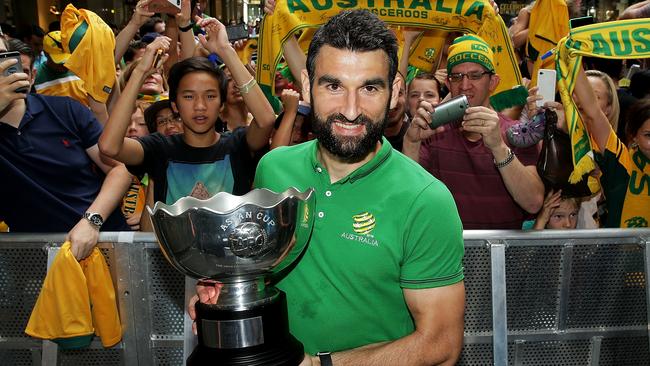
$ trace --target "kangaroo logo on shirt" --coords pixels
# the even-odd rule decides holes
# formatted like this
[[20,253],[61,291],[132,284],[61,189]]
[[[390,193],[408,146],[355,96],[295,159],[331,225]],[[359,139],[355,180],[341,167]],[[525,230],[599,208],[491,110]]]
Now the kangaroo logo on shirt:
[[369,235],[376,226],[375,216],[368,212],[364,212],[353,216],[353,228],[354,232],[360,235]]

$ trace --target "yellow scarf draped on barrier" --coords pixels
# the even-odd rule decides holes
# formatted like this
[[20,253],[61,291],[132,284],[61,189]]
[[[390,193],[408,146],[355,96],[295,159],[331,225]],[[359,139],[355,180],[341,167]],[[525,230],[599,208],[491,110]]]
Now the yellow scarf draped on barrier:
[[[591,146],[591,142],[572,96],[575,86],[575,82],[581,63],[582,56],[589,56],[616,59],[633,59],[650,57],[650,22],[646,19],[637,19],[594,24],[573,29],[568,36],[562,39],[557,45],[556,66],[558,81],[558,87],[565,110],[572,146],[574,170],[570,178],[570,183],[575,183],[581,180],[584,175],[592,171],[595,167]],[[598,181],[593,177],[589,177],[589,186],[593,193],[598,191]]]
[[277,0],[274,15],[265,15],[262,21],[260,36],[258,42],[258,59],[257,82],[270,100],[274,89],[274,72],[282,54],[282,45],[289,37],[304,28],[315,28],[324,24],[333,16],[344,10],[356,8],[365,8],[378,15],[389,26],[406,26],[450,32],[455,31],[467,33],[476,33],[492,46],[495,54],[496,71],[501,77],[501,81],[491,100],[493,105],[497,109],[525,103],[525,96],[522,101],[512,95],[520,96],[520,90],[511,88],[521,85],[521,77],[507,29],[501,17],[495,13],[488,0],[475,0],[456,1],[448,0],[386,0],[380,1],[366,0]]
[[559,41],[561,39],[569,34],[569,19],[568,8],[565,0],[537,0],[531,11],[530,17],[528,38],[526,48],[526,54],[534,63],[533,70],[531,74],[531,85],[537,85],[537,71],[542,68],[552,68],[555,62],[554,55],[541,61],[541,57],[550,50],[554,48]]

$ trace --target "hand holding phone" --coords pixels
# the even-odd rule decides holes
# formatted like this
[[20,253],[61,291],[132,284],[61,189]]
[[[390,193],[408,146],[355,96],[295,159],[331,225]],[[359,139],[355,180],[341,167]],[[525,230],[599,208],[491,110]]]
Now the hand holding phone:
[[[16,73],[23,73],[21,57],[19,52],[13,51],[8,52],[0,52],[0,62],[3,62],[9,59],[14,59],[15,63],[11,65],[4,69],[2,74],[6,77]],[[20,93],[28,93],[30,87],[26,86],[15,89],[15,92]]]
[[538,95],[542,95],[542,99],[536,101],[536,107],[543,107],[546,102],[551,102],[555,100],[556,78],[556,71],[551,69],[539,69],[538,72],[537,79]]

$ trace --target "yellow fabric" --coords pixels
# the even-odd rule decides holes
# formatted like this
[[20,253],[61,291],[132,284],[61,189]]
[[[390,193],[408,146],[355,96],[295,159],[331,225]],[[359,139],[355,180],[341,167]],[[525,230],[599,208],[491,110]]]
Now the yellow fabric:
[[128,219],[132,216],[141,214],[144,208],[146,199],[145,186],[136,176],[133,176],[131,184],[129,188],[123,198],[121,208],[122,213],[124,217]]
[[[89,10],[77,9],[71,4],[66,6],[61,16],[61,32],[64,48],[71,55],[64,65],[84,81],[88,92],[94,99],[102,103],[106,102],[110,94],[115,81],[116,70],[114,58],[115,38],[111,28],[97,15]],[[76,44],[75,32],[78,28],[88,26],[80,41]]]
[[[570,183],[575,183],[581,180],[584,175],[592,171],[595,167],[590,139],[572,97],[577,74],[580,69],[582,55],[596,57],[618,59],[633,59],[650,57],[650,23],[645,19],[635,19],[595,24],[577,28],[571,30],[569,36],[561,39],[556,48],[557,52],[556,67],[558,78],[558,87],[565,110],[572,146],[574,170],[570,178]],[[589,177],[589,188],[595,193],[600,189],[596,178]]]
[[37,93],[40,94],[54,96],[65,96],[70,97],[78,101],[84,105],[89,107],[88,94],[84,87],[84,81],[75,76],[69,78],[53,80],[43,84],[35,84],[34,86]]
[[53,340],[92,335],[95,331],[101,338],[103,344],[106,348],[115,344],[121,339],[121,326],[115,301],[115,293],[109,270],[99,249],[95,248],[89,257],[79,262],[73,256],[69,242],[65,242],[53,262],[46,276],[40,293],[30,317],[25,333],[33,337]]
[[0,220],[0,232],[9,232],[9,228],[6,222]]
[[273,15],[264,15],[259,39],[257,81],[269,99],[274,91],[274,73],[281,56],[283,42],[301,29],[318,27],[324,24],[334,15],[341,11],[356,8],[366,8],[379,16],[386,24],[394,26],[407,26],[425,29],[433,29],[447,32],[454,31],[478,34],[491,46],[495,55],[495,69],[502,79],[494,94],[510,91],[514,87],[521,84],[521,77],[510,38],[502,18],[496,14],[488,0],[421,2],[417,1],[397,2],[362,2],[355,0],[349,0],[345,2],[311,2],[300,0],[278,0]]
[[537,81],[537,71],[541,68],[554,68],[555,59],[553,55],[542,61],[540,57],[555,47],[559,40],[568,35],[569,31],[569,15],[567,6],[565,0],[537,0],[531,11],[530,17],[528,38],[526,48],[526,56],[530,58],[534,63],[531,79],[531,85],[536,85]]
[[257,50],[257,39],[253,38],[246,40],[244,45],[242,49],[237,49],[236,51],[242,63],[246,65],[246,64],[250,63],[252,54]]
[[43,39],[43,51],[49,55],[53,62],[60,64],[64,63],[69,58],[70,54],[66,52],[63,48],[62,40],[60,31],[52,31],[47,34]]
[[434,68],[440,60],[439,58],[445,44],[448,33],[447,31],[435,30],[428,30],[417,40],[415,45],[411,49],[409,55],[409,64],[420,70],[428,72],[435,72]]
[[494,56],[492,51],[486,42],[476,35],[466,35],[455,39],[451,46],[449,47],[447,63],[447,72],[451,73],[452,68],[457,65],[468,62],[479,64],[483,66],[489,71],[494,71]]

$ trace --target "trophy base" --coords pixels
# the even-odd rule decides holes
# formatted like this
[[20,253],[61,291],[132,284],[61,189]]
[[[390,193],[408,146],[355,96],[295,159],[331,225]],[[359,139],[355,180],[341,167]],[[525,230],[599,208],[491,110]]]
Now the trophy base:
[[197,317],[198,344],[186,362],[187,366],[213,364],[239,366],[298,366],[304,358],[304,349],[302,344],[289,333],[285,293],[276,290],[277,294],[270,299],[267,303],[244,310],[220,309],[218,305],[212,305],[200,303],[196,303]]

